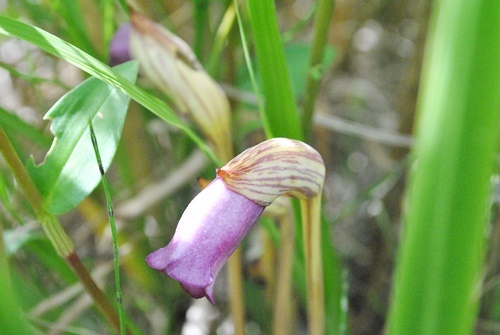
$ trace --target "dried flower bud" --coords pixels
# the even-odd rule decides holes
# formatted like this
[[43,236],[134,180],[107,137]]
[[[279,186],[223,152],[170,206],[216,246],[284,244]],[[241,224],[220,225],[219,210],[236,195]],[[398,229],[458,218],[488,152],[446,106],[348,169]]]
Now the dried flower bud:
[[221,159],[228,160],[232,155],[232,148],[230,132],[230,107],[227,97],[220,87],[204,70],[187,44],[181,39],[170,32],[162,26],[150,20],[137,12],[133,12],[131,16],[132,31],[130,40],[131,44],[130,49],[132,56],[139,61],[143,74],[173,101],[180,112],[185,113],[191,117],[212,145]]
[[218,171],[218,176],[223,179],[230,189],[242,195],[263,206],[267,206],[276,198],[281,195],[287,195],[301,199],[314,197],[322,191],[325,175],[325,167],[321,156],[315,149],[300,141],[283,138],[273,138],[248,149],[233,159]]

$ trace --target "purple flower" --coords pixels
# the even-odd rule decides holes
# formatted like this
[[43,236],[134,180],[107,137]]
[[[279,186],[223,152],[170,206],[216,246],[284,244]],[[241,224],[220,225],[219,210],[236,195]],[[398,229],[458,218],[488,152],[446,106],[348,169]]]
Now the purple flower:
[[110,65],[114,66],[131,60],[130,49],[130,41],[131,27],[130,23],[125,23],[120,26],[117,30],[110,44]]
[[[280,196],[285,195],[303,199],[316,199],[316,205],[320,202],[325,174],[325,168],[320,154],[310,146],[300,141],[281,138],[272,138],[244,151],[218,170],[216,179],[191,201],[180,220],[172,240],[167,246],[156,251],[147,256],[146,261],[152,268],[162,271],[180,283],[183,288],[195,298],[207,297],[210,302],[214,304],[213,293],[214,281],[221,268],[238,246],[267,206]],[[303,208],[312,208],[311,204]]]
[[221,178],[217,178],[194,198],[183,213],[171,242],[165,247],[155,251],[146,257],[146,262],[153,268],[163,272],[179,282],[184,289],[195,298],[205,297],[214,305],[213,289],[216,276],[229,257],[233,253],[264,210],[264,206],[259,205],[245,197],[229,189]]

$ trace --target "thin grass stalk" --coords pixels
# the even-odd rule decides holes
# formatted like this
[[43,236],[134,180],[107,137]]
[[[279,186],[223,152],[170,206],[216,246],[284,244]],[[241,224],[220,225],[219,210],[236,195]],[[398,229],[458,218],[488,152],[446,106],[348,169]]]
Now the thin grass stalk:
[[319,90],[324,70],[322,67],[325,49],[326,49],[328,33],[335,1],[333,0],[319,0],[316,5],[315,16],[313,27],[313,35],[311,45],[311,53],[309,61],[309,69],[306,84],[302,109],[302,129],[307,140],[312,130],[313,118],[315,103]]
[[0,127],[0,151],[23,192],[34,211],[36,216],[49,240],[59,256],[63,258],[71,268],[95,303],[98,309],[112,327],[119,331],[119,319],[116,312],[101,290],[100,290],[75,252],[73,243],[67,235],[55,216],[46,212],[43,208],[43,201],[41,196],[30,177],[2,127]]
[[432,11],[430,37],[424,60],[424,72],[419,103],[420,118],[418,123],[416,148],[413,154],[416,159],[415,169],[411,175],[403,238],[396,271],[394,290],[388,322],[388,335],[411,334],[425,335],[438,334],[472,334],[477,313],[484,262],[488,201],[490,197],[490,179],[499,142],[500,121],[500,1],[441,0],[435,3]]
[[262,92],[264,96],[265,112],[263,116],[269,126],[272,137],[284,137],[301,140],[303,139],[303,133],[300,125],[300,121],[296,104],[295,98],[285,57],[284,50],[277,22],[275,5],[273,0],[252,0],[247,3],[257,58],[257,63],[261,82]]
[[120,275],[119,250],[118,243],[118,237],[112,203],[108,185],[99,150],[91,118],[89,118],[89,126],[91,139],[95,153],[98,166],[101,176],[101,180],[105,194],[107,205],[107,210],[113,243],[114,268],[115,282],[115,293],[118,306],[119,326],[120,334],[124,335],[126,330],[125,323],[125,316],[122,298]]

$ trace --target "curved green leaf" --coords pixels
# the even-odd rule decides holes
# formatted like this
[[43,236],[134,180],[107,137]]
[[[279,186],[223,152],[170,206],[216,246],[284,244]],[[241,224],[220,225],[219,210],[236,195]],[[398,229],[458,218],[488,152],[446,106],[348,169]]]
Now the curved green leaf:
[[[90,138],[88,120],[92,119],[97,137],[99,141],[104,169],[108,168],[115,153],[121,134],[130,98],[114,87],[95,78],[90,78],[62,97],[49,111],[44,118],[52,120],[51,130],[55,137],[51,147],[42,164],[36,166],[32,159],[28,165],[28,170],[44,199],[44,205],[47,211],[54,214],[62,213],[72,209],[93,191],[98,184],[101,178],[94,155],[94,151]],[[138,67],[136,62],[129,62],[114,69],[129,81],[135,81],[137,75]]]

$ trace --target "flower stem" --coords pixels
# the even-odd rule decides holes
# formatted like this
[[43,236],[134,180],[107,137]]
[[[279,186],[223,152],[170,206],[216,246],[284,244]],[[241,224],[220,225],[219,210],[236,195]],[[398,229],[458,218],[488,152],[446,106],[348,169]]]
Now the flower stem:
[[301,207],[303,240],[306,269],[306,276],[308,300],[308,319],[310,331],[310,335],[324,335],[324,290],[323,279],[322,254],[321,213],[321,192],[318,195],[312,198],[300,201]]
[[245,333],[244,326],[245,328],[245,310],[243,294],[242,258],[242,251],[241,247],[238,247],[228,260],[228,265],[230,289],[230,307],[234,325],[234,335],[244,335]]
[[279,218],[280,235],[279,260],[276,289],[276,300],[274,312],[273,331],[273,335],[284,335],[291,334],[293,328],[292,313],[293,309],[292,288],[292,275],[294,262],[295,230],[291,208],[289,208],[285,214]]

